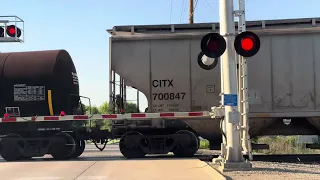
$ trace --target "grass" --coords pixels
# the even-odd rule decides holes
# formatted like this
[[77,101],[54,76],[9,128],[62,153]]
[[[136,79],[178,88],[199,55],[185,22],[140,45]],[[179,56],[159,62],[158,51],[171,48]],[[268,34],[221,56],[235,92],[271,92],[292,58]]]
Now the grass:
[[254,150],[253,153],[260,154],[319,154],[320,150],[316,150],[305,148],[305,143],[299,143],[298,140],[298,136],[286,136],[288,137],[282,136],[274,136],[270,137],[266,136],[267,137],[262,137],[253,139],[252,142],[257,143],[264,144],[268,144],[269,146],[269,150]]
[[114,139],[110,141],[106,144],[115,144],[120,142],[120,139]]
[[[265,137],[261,137],[253,139],[252,138],[252,143],[267,144],[269,145],[269,150],[253,150],[254,155],[255,154],[320,154],[320,150],[316,150],[305,148],[305,143],[299,143],[298,140],[298,136],[263,136]],[[204,139],[200,141],[200,148],[198,149],[209,149],[209,141]]]

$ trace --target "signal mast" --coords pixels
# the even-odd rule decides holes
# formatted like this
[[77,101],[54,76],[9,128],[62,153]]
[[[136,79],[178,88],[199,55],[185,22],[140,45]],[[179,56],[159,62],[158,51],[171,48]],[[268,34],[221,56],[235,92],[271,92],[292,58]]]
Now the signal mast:
[[[240,10],[234,12],[233,4],[233,0],[220,0],[220,33],[210,33],[205,35],[201,41],[201,51],[202,59],[214,58],[212,65],[205,64],[208,60],[200,62],[198,57],[199,65],[208,69],[216,66],[217,61],[221,61],[221,89],[222,103],[220,107],[212,107],[213,112],[211,114],[213,118],[218,117],[224,118],[224,125],[222,129],[225,135],[222,145],[220,158],[213,160],[216,162],[220,162],[220,171],[251,169],[251,163],[245,162],[242,153],[242,149],[249,154],[249,159],[252,159],[250,138],[248,134],[248,102],[247,71],[246,58],[251,57],[258,53],[260,46],[260,38],[254,33],[245,30],[245,9],[244,0],[239,0]],[[239,55],[238,62],[239,66],[238,85],[236,78],[236,70],[235,52]],[[238,26],[239,34],[236,35],[235,30],[234,16],[238,16],[239,18]],[[238,93],[240,97],[238,100]]]

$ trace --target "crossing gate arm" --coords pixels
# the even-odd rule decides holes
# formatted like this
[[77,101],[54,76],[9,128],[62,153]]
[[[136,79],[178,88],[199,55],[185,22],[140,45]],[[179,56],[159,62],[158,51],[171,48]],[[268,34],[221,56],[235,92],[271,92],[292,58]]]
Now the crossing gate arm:
[[196,120],[206,118],[211,118],[209,112],[207,111],[202,111],[198,112],[173,112],[151,113],[142,113],[120,114],[106,114],[84,115],[76,115],[54,116],[46,116],[24,117],[8,117],[0,118],[0,123],[11,122],[29,122],[35,121],[33,122],[50,121],[76,121],[99,120],[106,120],[104,119],[111,120],[139,120],[162,119],[194,119]]

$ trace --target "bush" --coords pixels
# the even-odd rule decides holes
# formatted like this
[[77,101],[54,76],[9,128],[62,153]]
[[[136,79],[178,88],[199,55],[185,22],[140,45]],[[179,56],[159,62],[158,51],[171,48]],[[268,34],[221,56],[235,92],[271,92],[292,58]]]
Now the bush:
[[204,139],[202,140],[200,140],[200,145],[199,149],[209,149],[209,141]]

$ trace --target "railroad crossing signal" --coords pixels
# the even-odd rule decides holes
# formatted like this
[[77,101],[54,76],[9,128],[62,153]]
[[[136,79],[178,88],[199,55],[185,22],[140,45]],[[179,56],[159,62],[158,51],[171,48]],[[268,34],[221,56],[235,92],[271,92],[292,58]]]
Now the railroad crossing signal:
[[225,40],[220,34],[216,33],[210,33],[208,34],[207,34],[202,38],[200,46],[201,47],[201,51],[198,56],[197,61],[200,67],[205,70],[210,70],[216,67],[220,56],[225,52],[226,48],[226,42]]
[[201,49],[204,54],[205,55],[210,58],[217,58],[221,56],[224,53],[226,49],[226,42],[225,40],[220,34],[216,33],[209,33],[202,38],[201,43]]
[[6,27],[6,32],[8,36],[13,37],[19,37],[21,36],[21,32],[20,28],[19,28],[14,25],[10,25]]
[[249,31],[245,31],[237,35],[234,42],[234,47],[236,52],[240,55],[244,57],[251,57],[253,56],[259,51],[260,47],[260,40],[258,36],[254,33]]
[[10,25],[5,28],[7,29],[5,29],[2,27],[0,27],[0,37],[5,37],[5,33],[4,35],[5,31],[6,33],[9,37],[19,37],[21,36],[21,32],[20,28],[19,28],[14,25]]
[[24,21],[20,18],[17,16],[0,16],[0,43],[16,42],[20,42],[20,43],[24,42]]

